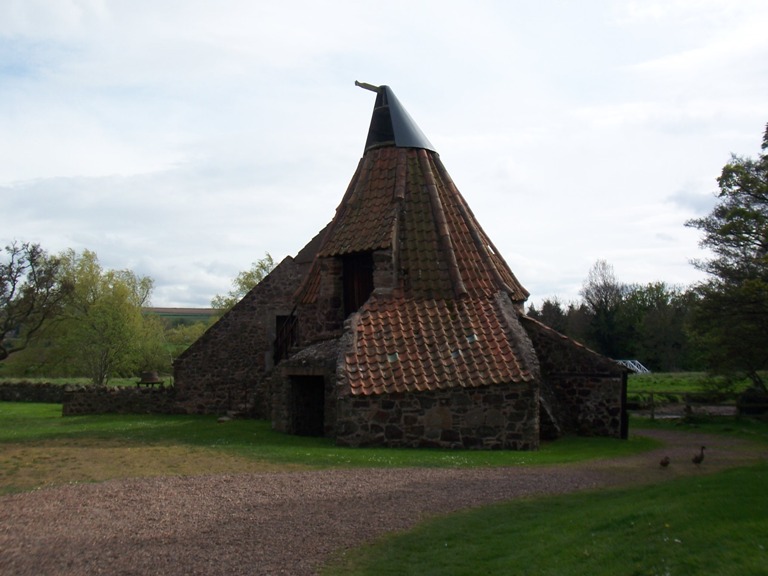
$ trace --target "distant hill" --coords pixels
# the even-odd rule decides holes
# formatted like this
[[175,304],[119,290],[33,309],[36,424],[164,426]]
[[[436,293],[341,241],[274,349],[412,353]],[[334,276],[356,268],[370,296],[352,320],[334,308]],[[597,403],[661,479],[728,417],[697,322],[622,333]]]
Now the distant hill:
[[158,307],[147,307],[142,310],[148,314],[154,314],[163,318],[174,324],[184,323],[189,324],[199,322],[208,322],[211,318],[220,315],[218,310],[211,308],[180,308]]

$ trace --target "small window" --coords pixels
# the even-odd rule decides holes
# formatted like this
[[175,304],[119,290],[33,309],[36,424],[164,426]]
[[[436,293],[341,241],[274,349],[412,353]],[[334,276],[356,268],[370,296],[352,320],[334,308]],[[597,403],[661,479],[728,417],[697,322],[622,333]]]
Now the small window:
[[275,335],[273,359],[275,365],[283,359],[289,356],[292,348],[297,344],[298,336],[298,326],[297,317],[293,315],[277,315],[275,321]]

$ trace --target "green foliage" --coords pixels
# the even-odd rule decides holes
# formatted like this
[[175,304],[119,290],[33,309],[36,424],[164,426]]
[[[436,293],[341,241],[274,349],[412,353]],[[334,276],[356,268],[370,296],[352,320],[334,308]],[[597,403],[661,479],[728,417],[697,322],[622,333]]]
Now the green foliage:
[[[715,277],[723,280],[736,281],[758,277],[766,278],[766,258],[768,254],[768,156],[765,152],[756,159],[746,158],[733,155],[730,162],[725,165],[718,180],[720,190],[718,194],[719,202],[708,216],[690,221],[687,225],[701,230],[704,234],[701,245],[712,250],[714,258],[698,263],[699,267]],[[761,150],[768,151],[768,124],[763,137]]]
[[[200,337],[217,317],[212,314],[208,322],[182,317],[170,319],[143,310],[148,304],[153,286],[152,278],[139,276],[129,270],[108,270],[101,266],[95,253],[86,249],[81,255],[70,249],[54,258],[48,256],[35,244],[14,244],[6,248],[9,262],[0,264],[0,353],[0,377],[78,377],[87,375],[93,383],[106,384],[113,378],[136,376],[142,371],[151,370],[167,373],[172,372],[172,360]],[[275,264],[268,253],[248,271],[240,273],[234,283],[243,294],[267,275]],[[232,306],[241,297],[233,292],[229,294]]]
[[619,314],[626,289],[625,285],[619,283],[615,276],[613,267],[604,260],[598,260],[590,270],[581,290],[581,295],[590,313],[590,339],[598,351],[612,358],[625,358],[626,338],[625,327],[620,325],[620,318]]
[[138,362],[138,371],[155,371],[168,373],[172,372],[172,356],[166,338],[164,323],[157,315],[142,315],[138,330],[138,341],[136,345],[136,358]]
[[708,361],[712,369],[722,374],[731,374],[742,372],[748,375],[757,387],[767,390],[759,372],[768,367],[768,283],[760,279],[748,279],[737,283],[727,283],[717,280],[712,280],[699,286],[700,301],[692,316],[692,326],[706,352]]
[[409,532],[385,537],[373,544],[350,552],[322,571],[323,576],[364,575],[438,575],[442,576],[522,574],[559,576],[632,574],[641,575],[671,574],[740,576],[764,574],[768,556],[765,539],[768,529],[768,505],[764,488],[768,478],[768,466],[761,465],[700,478],[685,478],[642,489],[604,491],[512,502],[428,521]]
[[625,357],[642,359],[644,364],[653,370],[673,371],[688,370],[701,366],[700,353],[690,336],[688,328],[691,313],[696,301],[696,296],[692,291],[670,286],[661,281],[644,285],[631,285],[627,288],[620,316],[629,338],[625,352]]
[[759,371],[768,367],[768,153],[768,125],[760,148],[765,152],[755,159],[732,156],[731,162],[724,167],[719,178],[719,202],[708,216],[690,221],[686,225],[699,229],[704,235],[700,245],[711,250],[714,255],[711,259],[698,262],[697,266],[711,275],[711,279],[701,284],[697,290],[700,300],[693,317],[693,327],[706,350],[710,366],[722,373],[742,371],[751,378],[755,387],[768,392],[765,384],[760,377]]
[[[638,408],[648,410],[652,407],[661,408],[668,404],[683,404],[694,406],[692,412],[686,412],[683,420],[675,420],[676,424],[698,422],[699,417],[707,419],[710,424],[717,421],[717,417],[698,410],[695,405],[726,406],[738,409],[738,422],[740,427],[750,415],[760,415],[765,413],[765,407],[768,403],[768,395],[754,387],[751,379],[742,375],[739,379],[729,375],[709,373],[654,373],[652,374],[633,374],[629,376],[627,399],[631,409]],[[726,422],[734,423],[733,417],[724,416]],[[682,414],[682,406],[678,406],[678,414]]]
[[666,373],[656,372],[648,374],[630,374],[628,379],[627,398],[630,403],[636,403],[641,407],[646,408],[650,407],[651,392],[653,395],[653,402],[657,407],[669,403],[677,403],[684,402],[687,396],[696,402],[710,402],[714,404],[735,403],[737,396],[749,387],[750,383],[747,378],[737,379],[701,372],[684,372]]
[[646,374],[630,374],[628,378],[628,393],[656,391],[672,392],[679,394],[709,392],[726,390],[736,392],[742,391],[749,386],[749,381],[745,378],[736,380],[703,372],[680,372],[668,373],[657,372]]
[[[73,385],[86,386],[92,384],[91,378],[85,377],[39,377],[35,376],[31,377],[11,377],[0,376],[0,383],[21,383],[44,384],[51,384],[61,386]],[[134,387],[137,381],[137,376],[131,376],[122,378],[111,378],[108,384],[111,387]]]
[[275,268],[275,263],[272,257],[269,253],[265,253],[265,257],[253,263],[250,269],[240,272],[233,281],[233,289],[226,296],[216,295],[211,301],[212,308],[224,312],[230,309],[238,302],[252,289],[268,275]]
[[26,349],[47,323],[51,321],[60,311],[62,301],[68,296],[71,287],[60,275],[61,262],[59,258],[49,256],[38,244],[28,243],[19,243],[15,241],[5,247],[4,257],[0,264],[0,361],[7,359],[10,355]]
[[638,359],[652,370],[668,371],[697,369],[702,367],[701,355],[695,341],[691,339],[688,328],[689,318],[697,297],[693,292],[659,282],[642,285],[630,285],[621,283],[616,279],[611,266],[604,261],[598,261],[590,272],[582,291],[585,303],[571,303],[565,310],[557,299],[544,301],[540,311],[531,305],[527,314],[605,355],[618,359]]
[[201,337],[211,324],[202,322],[197,322],[190,324],[185,324],[181,323],[165,331],[165,340],[168,344],[169,350],[173,358],[177,357],[193,343]]
[[129,270],[104,270],[99,263],[96,254],[87,250],[80,255],[71,250],[65,254],[63,261],[65,278],[74,288],[66,304],[62,319],[58,325],[53,339],[56,352],[59,358],[66,358],[68,368],[75,374],[87,374],[95,384],[104,385],[113,377],[127,375],[155,365],[158,356],[149,348],[158,345],[158,324],[150,318],[144,318],[141,307],[146,304],[152,289],[152,280],[147,277],[139,277]]

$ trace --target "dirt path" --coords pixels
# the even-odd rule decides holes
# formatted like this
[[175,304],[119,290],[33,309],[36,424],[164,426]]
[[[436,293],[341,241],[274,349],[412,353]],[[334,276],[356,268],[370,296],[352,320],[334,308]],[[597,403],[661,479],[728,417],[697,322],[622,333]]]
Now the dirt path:
[[[407,529],[426,516],[516,498],[614,486],[658,482],[685,475],[702,474],[768,459],[768,451],[744,441],[681,432],[645,431],[641,433],[665,441],[665,448],[637,456],[573,465],[495,469],[376,469],[267,474],[251,474],[121,480],[89,485],[70,485],[0,498],[0,574],[5,575],[207,575],[312,575],[333,552],[355,546],[389,531]],[[699,469],[689,461],[697,445],[707,445],[706,460]],[[662,470],[657,464],[664,454],[673,458],[670,467]]]

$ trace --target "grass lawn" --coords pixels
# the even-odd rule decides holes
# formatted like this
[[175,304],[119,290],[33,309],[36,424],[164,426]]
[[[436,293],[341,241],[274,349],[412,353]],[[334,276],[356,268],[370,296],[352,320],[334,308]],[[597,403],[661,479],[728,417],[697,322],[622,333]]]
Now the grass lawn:
[[[755,467],[681,479],[650,487],[584,493],[512,502],[434,519],[409,532],[387,536],[367,547],[347,552],[325,568],[324,576],[364,575],[560,575],[737,575],[766,574],[768,539],[768,463]],[[639,433],[626,442],[597,438],[567,438],[545,444],[539,452],[410,450],[381,448],[353,449],[336,447],[330,440],[282,435],[271,430],[268,422],[248,420],[217,423],[215,417],[119,415],[61,417],[61,405],[0,402],[0,494],[71,482],[89,482],[128,477],[309,469],[336,467],[475,466],[516,466],[562,463],[627,455],[657,447],[654,442],[641,436],[644,427],[672,427],[748,437],[768,446],[768,423],[749,419],[705,419],[675,423],[634,419],[629,429]]]
[[[73,384],[74,385],[92,385],[92,379],[84,377],[55,377],[51,378],[45,377],[15,377],[6,377],[0,378],[0,383],[6,382],[11,383],[55,384],[62,386]],[[111,378],[108,383],[109,387],[130,386],[135,386],[137,381],[140,379],[137,375],[132,377]],[[161,375],[161,378],[168,386],[171,382],[171,377],[167,376]]]
[[640,489],[604,491],[512,502],[432,520],[409,532],[384,537],[372,545],[348,552],[326,567],[322,576],[417,575],[421,576],[520,575],[554,576],[599,575],[708,575],[729,576],[766,575],[768,568],[768,500],[764,491],[768,483],[768,464],[697,478],[688,478]]
[[[472,575],[588,576],[599,575],[700,575],[739,576],[768,574],[768,554],[768,463],[701,477],[688,477],[648,487],[583,493],[563,496],[526,499],[433,519],[408,532],[386,536],[368,546],[346,552],[327,565],[322,576],[436,575],[445,576]],[[748,438],[768,447],[768,422],[754,419],[704,418],[679,422],[634,420],[629,428],[641,434],[643,428],[672,428],[685,431],[692,430]]]
[[692,401],[712,405],[735,405],[737,396],[749,387],[750,383],[748,379],[728,380],[722,377],[715,377],[702,372],[689,372],[685,373],[664,373],[630,374],[628,378],[627,397],[630,406],[650,408],[651,402],[657,408],[670,404],[677,404],[685,402],[686,397]]
[[709,433],[730,436],[734,436],[758,442],[768,446],[768,420],[761,418],[722,416],[708,416],[704,415],[671,420],[667,419],[630,418],[630,430],[642,435],[642,429],[669,429],[685,431]]
[[583,438],[569,437],[545,444],[537,452],[495,451],[460,451],[338,447],[329,439],[292,436],[271,431],[270,422],[251,420],[235,420],[221,424],[212,416],[110,415],[61,417],[61,406],[56,404],[0,403],[0,493],[31,489],[59,483],[96,481],[122,477],[176,474],[185,475],[212,473],[309,469],[340,467],[442,467],[509,466],[562,463],[631,454],[655,448],[655,441],[639,436],[626,441],[604,438]]
[[729,391],[737,393],[746,389],[751,384],[747,378],[729,381],[722,377],[715,377],[702,372],[682,372],[678,373],[664,373],[630,374],[628,378],[628,395],[651,392],[667,392],[680,394],[693,393],[711,393],[717,391]]

